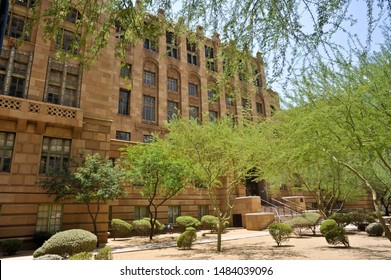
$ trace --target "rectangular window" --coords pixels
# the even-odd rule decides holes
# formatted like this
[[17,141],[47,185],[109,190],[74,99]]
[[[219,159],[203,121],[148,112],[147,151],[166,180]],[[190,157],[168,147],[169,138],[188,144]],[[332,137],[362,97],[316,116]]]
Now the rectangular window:
[[178,91],[178,81],[177,79],[169,78],[168,77],[167,83],[167,87],[169,91],[179,92]]
[[120,90],[119,95],[118,114],[127,115],[129,115],[130,109],[129,111],[130,105],[130,92],[125,90]]
[[13,1],[13,4],[19,5],[27,7],[31,7],[35,2],[35,0],[16,0],[18,1]]
[[168,223],[171,224],[176,224],[176,218],[180,216],[181,215],[181,211],[180,206],[169,206],[168,213]]
[[155,140],[154,139],[152,135],[143,135],[143,143],[151,143]]
[[40,174],[58,174],[66,170],[67,170],[70,157],[71,140],[67,139],[54,138],[44,137],[43,140],[41,156],[40,167]]
[[61,204],[42,204],[38,206],[37,220],[36,225],[36,232],[48,232],[52,234],[59,232],[61,228],[62,217],[63,213],[63,208]]
[[[15,38],[20,38],[24,33],[24,29],[26,24],[27,18],[24,16],[17,15],[12,12],[8,14],[6,31],[5,31],[8,36]],[[29,35],[25,34],[23,39],[26,41],[29,41]]]
[[155,73],[147,71],[144,71],[144,79],[143,81],[145,85],[154,86],[155,86],[156,82],[155,84]]
[[194,106],[189,106],[189,119],[198,119],[199,117],[199,108]]
[[245,109],[251,109],[251,101],[245,98],[242,98],[241,102],[242,104],[242,108]]
[[143,219],[144,218],[149,217],[147,206],[135,206],[135,215],[134,219],[137,220]]
[[257,112],[259,115],[263,115],[263,104],[258,102],[256,104],[256,108]]
[[234,101],[233,97],[230,96],[226,94],[225,97],[227,107],[228,106],[234,106]]
[[168,121],[171,121],[178,113],[178,102],[168,101],[167,108],[167,115]]
[[218,97],[215,91],[213,90],[208,90],[208,101],[216,102]]
[[123,78],[130,78],[131,76],[131,69],[132,69],[130,64],[121,64],[120,73],[120,77]]
[[24,94],[24,87],[25,79],[23,78],[16,77],[12,77],[11,80],[11,82],[9,94],[11,96],[22,98],[23,98]]
[[198,220],[201,221],[201,218],[206,215],[209,215],[209,206],[207,205],[199,205],[198,208]]
[[78,10],[74,8],[70,8],[70,9],[67,14],[65,19],[66,21],[71,23],[76,24],[77,20],[79,20],[81,19],[81,15],[78,11]]
[[156,49],[156,41],[154,40],[148,39],[144,39],[144,45],[143,43],[144,48],[152,51],[156,51],[157,47]]
[[16,135],[12,133],[0,132],[0,172],[10,172],[11,168],[11,164],[13,151],[15,136]]
[[56,38],[55,46],[57,50],[62,48],[62,50],[73,54],[76,55],[79,53],[80,46],[80,36],[68,30],[60,28],[58,31]]
[[173,58],[178,59],[178,46],[177,41],[175,35],[171,32],[166,32],[166,38],[167,50],[167,54],[168,56]]
[[208,69],[212,71],[216,71],[215,62],[214,50],[213,47],[207,46],[205,46],[205,50],[206,64],[207,69]]
[[197,65],[197,60],[198,62],[197,55],[197,51],[196,44],[194,43],[190,43],[188,39],[187,40],[187,62],[190,64]]
[[254,69],[253,74],[254,76],[253,81],[255,86],[258,87],[260,86],[260,78],[259,73],[257,69]]
[[130,141],[131,136],[130,132],[116,131],[116,139],[121,140]]
[[143,120],[150,121],[155,121],[155,97],[143,95]]
[[212,121],[216,120],[218,117],[218,112],[214,111],[209,111],[209,120]]
[[192,96],[197,97],[198,95],[198,86],[194,84],[189,83],[188,86],[188,90],[189,96]]

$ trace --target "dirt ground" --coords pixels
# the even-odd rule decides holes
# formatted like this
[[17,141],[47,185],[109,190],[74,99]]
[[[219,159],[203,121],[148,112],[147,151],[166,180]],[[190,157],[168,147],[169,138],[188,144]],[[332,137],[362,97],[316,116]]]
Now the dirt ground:
[[[322,235],[311,236],[309,232],[300,237],[292,236],[288,242],[283,244],[283,246],[277,247],[275,242],[267,232],[263,232],[264,236],[250,237],[256,232],[243,229],[229,229],[223,236],[226,238],[236,238],[232,240],[223,241],[222,245],[223,251],[219,253],[216,252],[216,242],[201,244],[194,244],[191,250],[181,250],[176,247],[129,252],[115,253],[114,260],[391,260],[391,242],[384,237],[374,237],[368,236],[365,232],[353,231],[349,231],[348,236],[351,247],[347,248],[343,246],[333,246],[328,244]],[[110,239],[106,245],[114,249],[125,249],[135,245],[148,244],[153,247],[158,243],[170,243],[175,242],[178,234],[167,234],[154,237],[151,243],[147,237],[134,237],[114,240]],[[203,237],[200,231],[196,240],[215,240],[216,235],[210,233]],[[237,238],[241,236],[248,236],[245,238]]]

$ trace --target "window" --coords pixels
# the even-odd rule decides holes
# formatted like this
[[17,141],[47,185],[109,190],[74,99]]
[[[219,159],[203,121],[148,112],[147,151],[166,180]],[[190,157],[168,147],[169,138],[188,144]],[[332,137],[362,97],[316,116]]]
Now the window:
[[118,114],[127,115],[129,115],[130,101],[130,92],[125,90],[123,90],[121,89],[119,93],[119,99],[118,110]]
[[168,223],[171,224],[176,224],[176,218],[180,216],[181,215],[180,206],[169,206],[168,213]]
[[16,77],[12,77],[11,80],[10,90],[9,95],[12,96],[16,97],[23,98],[24,90],[24,85],[25,79],[23,78]]
[[251,104],[250,100],[246,99],[247,98],[242,98],[241,103],[242,101],[242,108],[245,109],[251,109]]
[[189,106],[189,119],[198,119],[199,117],[199,108],[194,106]]
[[35,0],[16,0],[18,1],[13,1],[13,4],[19,5],[27,7],[32,7],[33,5],[34,3],[35,5]]
[[263,104],[258,102],[257,101],[256,106],[257,114],[259,115],[263,115]]
[[216,71],[215,62],[214,51],[213,47],[207,46],[205,46],[205,50],[206,64],[207,69],[211,70],[212,71]]
[[79,53],[80,43],[79,35],[66,29],[60,28],[58,31],[56,38],[55,47],[57,50],[60,49],[69,53],[76,55]]
[[149,96],[144,95],[143,98],[143,117],[142,115],[143,120],[150,121],[155,121],[155,97]]
[[147,85],[151,86],[155,86],[155,73],[147,71],[144,71],[144,84]]
[[155,140],[154,139],[152,135],[143,135],[143,143],[151,143]]
[[188,90],[189,96],[192,96],[197,97],[198,95],[198,86],[194,84],[189,83],[188,86]]
[[116,131],[116,139],[121,140],[130,141],[131,136],[130,132]]
[[156,40],[146,39],[144,39],[144,45],[143,43],[144,48],[152,51],[156,51],[157,47],[156,49]]
[[253,73],[254,75],[253,81],[255,86],[258,87],[260,86],[260,78],[259,73],[257,69],[254,69]]
[[173,119],[178,113],[178,102],[168,101],[167,108],[167,115],[168,121],[174,120]]
[[218,112],[216,111],[209,111],[209,120],[212,121],[216,120],[218,117]]
[[149,217],[147,206],[135,206],[135,215],[134,219],[137,220],[144,219],[142,218]]
[[15,134],[12,133],[0,132],[0,172],[10,172],[11,168],[11,164],[13,151],[14,144]]
[[71,8],[68,12],[68,13],[65,18],[66,21],[71,23],[76,24],[77,21],[80,20],[81,20],[81,15],[77,9],[73,8]]
[[14,38],[20,38],[23,34],[24,36],[23,40],[28,41],[30,40],[28,34],[24,34],[24,30],[26,25],[27,18],[24,16],[17,15],[12,12],[8,15],[7,21],[7,25],[5,33],[7,35]]
[[42,147],[40,167],[40,174],[57,174],[65,171],[68,167],[70,156],[71,140],[67,139],[54,138],[44,137]]
[[166,38],[167,50],[167,54],[168,56],[173,58],[178,59],[178,46],[176,38],[173,32],[166,32]]
[[196,44],[194,43],[190,43],[188,39],[187,40],[187,62],[190,64],[197,65],[197,60],[198,62],[197,55],[197,51]]
[[120,77],[123,78],[130,78],[131,76],[131,69],[132,69],[130,64],[121,64],[120,73]]
[[203,216],[208,215],[209,215],[209,206],[207,205],[199,205],[198,208],[198,220],[200,221]]
[[234,106],[234,100],[232,96],[226,94],[225,97],[227,107],[228,106]]
[[213,90],[208,90],[208,100],[214,102],[216,102],[218,97],[215,91]]
[[47,75],[47,88],[45,88],[45,102],[67,106],[74,107],[79,107],[79,99],[80,91],[79,87],[80,81],[81,76],[79,72],[79,67],[65,63],[53,62],[51,58],[49,60],[49,69]]
[[168,77],[167,83],[167,87],[169,91],[179,92],[178,91],[178,81],[177,79],[169,78]]
[[42,204],[38,206],[37,220],[36,225],[36,232],[48,232],[52,234],[56,233],[61,230],[62,212],[63,212],[61,204]]

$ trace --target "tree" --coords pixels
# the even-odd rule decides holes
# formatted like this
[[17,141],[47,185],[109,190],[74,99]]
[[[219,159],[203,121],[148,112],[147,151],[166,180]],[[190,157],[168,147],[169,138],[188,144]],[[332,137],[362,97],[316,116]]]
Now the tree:
[[128,180],[132,183],[136,183],[143,186],[140,193],[148,200],[148,210],[150,218],[151,229],[150,234],[150,240],[153,240],[155,225],[157,218],[158,208],[181,191],[188,182],[188,173],[184,160],[177,156],[170,146],[163,141],[158,140],[148,144],[140,144],[133,146],[128,146],[123,152],[123,164]]
[[169,123],[168,128],[169,128],[168,141],[174,148],[175,153],[186,160],[186,162],[192,173],[192,177],[198,184],[206,189],[212,204],[215,214],[218,218],[217,241],[217,251],[221,252],[221,237],[224,227],[224,223],[230,219],[233,206],[232,197],[235,193],[238,186],[243,180],[249,167],[249,158],[241,148],[244,127],[240,125],[235,126],[229,118],[225,118],[200,125],[196,120],[184,120],[178,119]]
[[[101,205],[117,198],[124,197],[126,193],[124,188],[123,179],[123,173],[117,165],[113,165],[112,161],[108,159],[102,159],[98,153],[93,155],[87,155],[82,166],[78,167],[75,173],[66,172],[59,175],[48,176],[40,181],[40,185],[50,194],[55,195],[55,201],[61,201],[69,199],[73,199],[78,202],[86,204],[90,216],[93,224],[94,234],[98,236],[97,225],[97,219],[100,212]],[[91,206],[96,204],[96,208]]]

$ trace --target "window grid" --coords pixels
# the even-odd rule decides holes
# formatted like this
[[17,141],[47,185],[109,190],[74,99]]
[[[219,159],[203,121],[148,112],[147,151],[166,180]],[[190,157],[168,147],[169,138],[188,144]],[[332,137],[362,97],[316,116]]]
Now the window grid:
[[60,231],[61,227],[62,217],[62,212],[63,212],[61,204],[41,204],[43,205],[39,205],[38,209],[36,227],[36,232],[48,232],[52,234],[56,233],[56,232]]
[[116,131],[116,139],[121,140],[130,141],[131,137],[131,136],[130,132],[118,131]]
[[144,80],[143,80],[145,85],[151,86],[155,86],[156,81],[155,80],[155,76],[156,76],[154,72],[146,71],[144,71]]
[[256,108],[257,112],[259,115],[263,115],[263,104],[258,102],[256,104]]
[[198,62],[197,55],[197,48],[195,43],[190,43],[188,39],[187,40],[187,61],[189,64],[198,65],[197,60]]
[[199,205],[198,208],[198,220],[201,220],[202,217],[206,215],[209,215],[209,206],[207,205]]
[[0,172],[10,172],[11,168],[12,157],[14,144],[15,136],[15,134],[13,133],[0,132]]
[[209,111],[209,120],[212,121],[216,120],[218,117],[218,112],[216,111]]
[[120,73],[120,77],[123,78],[130,78],[131,76],[131,64],[121,64]]
[[25,25],[26,25],[27,18],[26,16],[18,15],[11,11],[8,15],[7,21],[7,25],[5,33],[7,35],[14,38],[20,38],[23,34],[24,36],[24,40],[29,42],[30,38],[28,34],[24,34]]
[[207,69],[211,70],[212,71],[216,71],[215,62],[214,51],[213,47],[207,46],[205,46],[205,50],[206,64]]
[[143,43],[144,48],[149,50],[151,51],[155,51],[157,50],[156,46],[156,42],[155,40],[147,39],[149,38],[145,39],[144,40],[144,45]]
[[167,83],[167,87],[169,91],[178,92],[178,80],[173,78],[168,78]]
[[169,206],[168,213],[168,223],[171,224],[176,224],[176,218],[180,216],[181,215],[181,211],[180,206]]
[[166,38],[167,50],[167,54],[168,56],[173,58],[178,59],[178,46],[177,41],[174,34],[171,32],[166,32]]
[[189,106],[189,118],[192,119],[198,119],[199,117],[199,108],[194,106]]
[[149,96],[144,96],[143,99],[143,120],[150,121],[155,121],[155,97]]
[[120,90],[119,94],[118,113],[118,114],[125,115],[129,115],[130,99],[130,91]]
[[66,170],[67,170],[70,157],[71,140],[67,139],[55,138],[44,137],[43,140],[41,157],[40,168],[40,174],[58,174]]
[[58,49],[62,49],[62,50],[73,54],[76,55],[79,53],[79,44],[80,42],[79,35],[72,32],[66,29],[62,28],[61,27],[58,31],[56,38],[55,47],[58,51]]
[[168,121],[169,121],[173,120],[176,115],[177,115],[178,111],[178,102],[168,101],[167,108],[167,115]]
[[147,206],[135,206],[135,220],[139,220],[144,218],[149,217]]
[[198,95],[198,86],[194,84],[189,83],[188,86],[188,90],[189,96],[192,96],[197,97]]

